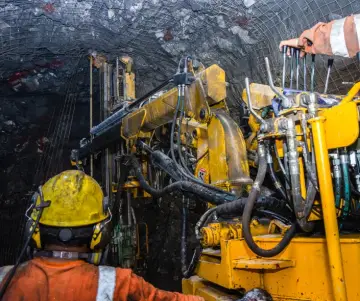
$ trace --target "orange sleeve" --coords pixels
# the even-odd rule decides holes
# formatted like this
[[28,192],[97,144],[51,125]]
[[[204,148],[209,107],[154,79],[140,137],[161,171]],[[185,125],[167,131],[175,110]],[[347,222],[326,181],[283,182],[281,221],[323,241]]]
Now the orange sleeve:
[[332,55],[330,40],[330,34],[332,26],[332,22],[328,23],[324,23],[320,22],[310,29],[303,32],[300,37],[299,42],[305,47],[305,52],[315,54],[321,54]]
[[164,291],[156,288],[147,282],[142,278],[136,275],[129,270],[123,269],[117,269],[117,281],[116,290],[114,296],[114,300],[147,301],[145,300],[152,301],[205,301],[202,297],[180,294],[180,293]]
[[[335,20],[328,23],[324,23],[320,22],[310,29],[304,31],[301,35],[299,39],[299,45],[304,47],[305,52],[314,54],[337,55],[332,48],[331,42],[331,38],[339,39],[344,41],[344,48],[348,54],[343,56],[354,57],[360,50],[359,39],[360,33],[357,32],[357,28],[354,16],[352,15],[345,18],[339,20]],[[332,31],[334,24],[339,22],[344,22],[343,27],[338,31]],[[358,28],[360,25],[358,23]]]

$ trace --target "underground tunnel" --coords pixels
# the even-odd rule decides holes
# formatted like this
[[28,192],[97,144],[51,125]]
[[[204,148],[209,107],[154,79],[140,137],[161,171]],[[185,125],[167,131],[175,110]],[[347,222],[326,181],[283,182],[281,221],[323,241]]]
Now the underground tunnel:
[[[219,184],[212,193],[221,197],[248,196],[257,172],[258,157],[255,149],[248,150],[248,139],[251,135],[250,112],[247,104],[245,78],[254,83],[269,85],[265,57],[269,59],[273,80],[276,87],[295,85],[295,59],[286,58],[287,66],[283,82],[283,54],[278,50],[280,41],[296,37],[319,22],[329,22],[360,13],[360,0],[74,0],[0,0],[0,225],[1,231],[0,266],[14,265],[24,245],[29,211],[35,192],[51,178],[63,171],[81,169],[99,182],[112,209],[112,239],[103,264],[130,268],[159,289],[181,292],[185,264],[200,259],[199,249],[211,249],[211,243],[200,247],[197,223],[207,209],[209,200],[195,193],[211,184],[207,168],[196,165],[214,152],[210,147],[218,142],[206,141],[203,155],[199,155],[199,143],[204,124],[196,128],[193,119],[200,118],[212,131],[208,138],[225,136],[225,145],[244,152],[253,164],[235,171],[243,176],[238,184]],[[314,91],[320,93],[326,88],[331,101],[339,100],[338,95],[345,95],[359,79],[359,61],[355,58],[334,57],[328,82],[329,57],[319,55],[313,60],[308,54],[305,63],[301,66],[298,92],[305,90],[303,79],[305,70],[310,88],[310,75],[314,72]],[[184,79],[174,75],[185,74],[188,68],[196,73],[178,85],[184,85],[184,102],[197,97],[202,108],[179,116],[181,123],[174,125],[175,131],[180,128],[187,133],[181,139],[181,130],[173,136],[172,122],[177,98],[177,81]],[[199,186],[184,188],[151,198],[151,191],[143,190],[134,166],[144,171],[144,181],[158,190],[181,179]],[[161,170],[163,155],[172,160],[170,140],[176,151],[182,148],[186,158],[175,156],[179,162],[165,168],[178,167],[181,159],[190,162],[177,179]],[[117,140],[107,135],[104,140],[96,139],[103,131],[90,131],[113,115],[120,116],[111,126],[118,121]],[[260,195],[277,208],[282,206],[274,196],[279,197],[269,174]],[[217,286],[224,286],[235,301],[253,284],[237,285],[214,280]],[[284,206],[275,216],[284,224],[297,220],[288,212],[296,209]],[[360,227],[354,220],[346,221],[346,213],[339,213],[339,223],[345,232]],[[101,146],[87,149],[86,155],[77,162],[78,151],[93,140]],[[227,169],[244,159],[226,155]],[[215,124],[209,125],[212,114],[225,126],[218,132]],[[336,146],[339,154],[347,149],[350,165],[352,145]],[[276,164],[275,172],[280,175],[284,187],[291,185]],[[165,104],[142,113],[159,98]],[[271,105],[261,112],[260,120],[273,112]],[[122,110],[128,114],[139,112],[139,116],[126,120],[128,115],[118,115]],[[354,158],[356,167],[349,167],[351,175],[358,173],[359,163]],[[154,121],[146,119],[161,113],[165,106],[171,107]],[[29,247],[21,262],[28,260],[33,256]],[[316,224],[314,233],[324,233],[324,226]],[[214,255],[204,254],[211,263],[220,259]],[[271,210],[263,205],[260,220]],[[203,104],[204,92],[214,103]],[[232,235],[240,235],[241,230],[230,226]],[[145,122],[144,130],[139,135],[135,128]],[[300,164],[300,172],[308,169],[305,162]],[[240,214],[232,218],[233,223],[239,222]],[[131,152],[139,155],[136,160],[129,157]],[[217,102],[220,91],[227,95]],[[214,233],[214,228],[210,228],[201,234]],[[317,203],[314,215],[318,214],[321,206]],[[355,191],[357,181],[349,181]],[[192,104],[184,104],[187,110],[193,109]],[[276,285],[269,280],[265,288]],[[184,231],[184,214],[188,221]],[[322,193],[317,186],[316,197]],[[291,186],[285,192],[288,199]],[[360,193],[356,191],[351,194],[357,197]],[[228,112],[224,117],[221,108]],[[221,77],[223,86],[217,84]],[[243,138],[238,144],[238,134]],[[190,168],[190,177],[185,169]]]

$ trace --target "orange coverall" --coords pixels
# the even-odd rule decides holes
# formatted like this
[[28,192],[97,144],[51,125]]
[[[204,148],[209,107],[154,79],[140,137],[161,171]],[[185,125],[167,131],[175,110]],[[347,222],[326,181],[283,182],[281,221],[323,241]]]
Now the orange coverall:
[[[112,299],[98,297],[99,277],[99,267],[80,260],[74,261],[53,261],[42,258],[36,258],[20,266],[8,287],[2,301],[45,301],[49,300],[53,301],[57,300],[62,301],[85,301],[104,300],[109,301]],[[112,300],[127,301],[147,300],[186,301],[202,301],[204,298],[199,297],[164,291],[157,289],[140,277],[133,274],[131,270],[127,269],[115,268],[116,276],[115,287]],[[1,284],[5,283],[6,275],[5,277]]]
[[[299,44],[305,46],[305,52],[316,54],[337,55],[345,57],[354,57],[360,50],[360,14],[352,15],[345,18],[332,21],[328,23],[323,23],[321,22],[317,24],[312,28],[303,32],[299,39]],[[310,45],[307,41],[311,41]]]

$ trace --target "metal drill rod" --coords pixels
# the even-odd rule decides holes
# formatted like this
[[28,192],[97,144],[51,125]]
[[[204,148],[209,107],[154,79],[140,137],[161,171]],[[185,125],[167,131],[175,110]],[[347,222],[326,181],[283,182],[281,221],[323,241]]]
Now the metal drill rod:
[[290,89],[294,88],[293,87],[293,79],[294,75],[293,60],[294,52],[294,48],[290,48]]
[[303,90],[306,91],[307,89],[307,72],[306,57],[307,59],[306,52],[303,57],[303,77],[304,81],[303,86]]
[[328,59],[328,67],[326,79],[325,84],[324,90],[324,94],[326,94],[328,90],[328,86],[331,70],[333,65],[334,59]]
[[284,90],[285,86],[286,72],[286,62],[287,50],[287,46],[283,46],[282,50],[283,56],[283,65],[282,82],[282,87]]
[[311,92],[314,92],[315,86],[315,54],[312,54],[311,71]]
[[300,51],[299,49],[295,49],[296,61],[296,89],[299,90],[299,83],[300,67],[300,61],[299,63],[300,57]]

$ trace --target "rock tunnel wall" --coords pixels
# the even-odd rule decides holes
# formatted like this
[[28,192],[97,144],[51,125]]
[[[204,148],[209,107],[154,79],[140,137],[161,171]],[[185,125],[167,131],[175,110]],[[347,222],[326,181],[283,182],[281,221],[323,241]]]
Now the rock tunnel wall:
[[[127,53],[134,58],[137,80],[137,95],[141,96],[174,73],[181,55],[190,54],[207,65],[217,63],[227,72],[229,107],[238,121],[241,110],[240,103],[245,75],[255,82],[266,83],[264,57],[270,57],[274,78],[279,82],[281,57],[277,47],[280,40],[298,36],[304,30],[314,25],[319,21],[328,21],[360,12],[360,0],[145,0],[0,0],[0,189],[0,226],[3,243],[0,248],[0,265],[13,263],[19,250],[26,206],[35,184],[67,166],[68,153],[88,131],[88,68],[87,54],[95,52],[104,54],[110,58]],[[56,166],[49,170],[50,162],[42,163],[44,150],[60,138],[56,129],[69,123],[59,120],[60,114],[71,94],[75,115],[66,143],[61,145]],[[359,64],[355,60],[336,58],[330,80],[329,92],[343,93],[349,88],[341,83],[359,80]],[[178,223],[170,223],[167,241],[157,229],[168,222],[168,209],[161,208],[159,212],[166,213],[155,225],[153,240],[171,247],[164,247],[164,263],[167,259],[171,264],[158,264],[154,270],[167,269],[167,274],[175,265],[179,257],[173,256],[174,237],[179,237]],[[316,86],[320,92],[323,88],[327,58],[317,57]],[[171,220],[179,221],[179,211],[176,206]],[[193,214],[195,221],[199,215]],[[173,277],[178,278],[177,271]]]

